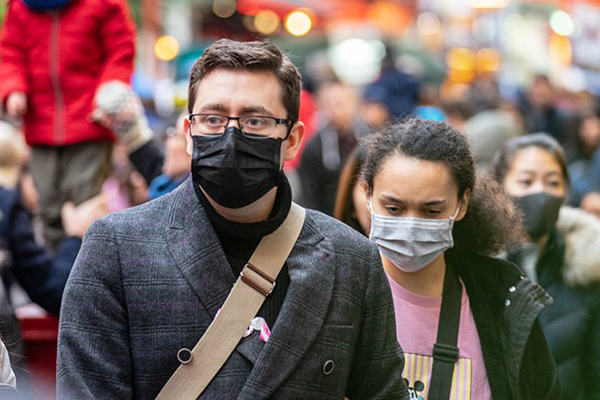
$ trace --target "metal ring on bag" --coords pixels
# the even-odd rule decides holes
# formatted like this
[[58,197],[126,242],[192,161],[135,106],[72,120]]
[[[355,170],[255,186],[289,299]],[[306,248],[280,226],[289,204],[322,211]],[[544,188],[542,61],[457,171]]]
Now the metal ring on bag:
[[325,375],[329,375],[333,372],[335,365],[334,361],[332,360],[327,360],[323,366],[323,372]]
[[183,348],[178,351],[177,356],[178,361],[182,364],[188,364],[192,359],[192,354],[190,350],[186,348]]

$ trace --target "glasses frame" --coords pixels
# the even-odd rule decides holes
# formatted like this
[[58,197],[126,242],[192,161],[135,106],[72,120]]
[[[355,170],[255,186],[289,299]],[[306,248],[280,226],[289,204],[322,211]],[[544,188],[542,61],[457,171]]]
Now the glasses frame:
[[255,117],[258,118],[267,118],[275,121],[275,125],[284,125],[288,127],[286,134],[283,140],[287,139],[291,133],[295,121],[288,119],[283,119],[270,116],[260,115],[249,115],[237,117],[233,117],[222,114],[214,113],[192,113],[188,115],[188,120],[192,126],[194,117],[199,116],[217,116],[227,118],[227,121],[225,125],[225,130],[220,134],[207,134],[203,136],[213,136],[220,135],[224,134],[231,120],[237,121],[240,130],[244,136],[252,138],[261,139],[266,139],[273,138],[273,136],[263,136],[258,134],[246,133],[243,131],[243,127],[239,119]]

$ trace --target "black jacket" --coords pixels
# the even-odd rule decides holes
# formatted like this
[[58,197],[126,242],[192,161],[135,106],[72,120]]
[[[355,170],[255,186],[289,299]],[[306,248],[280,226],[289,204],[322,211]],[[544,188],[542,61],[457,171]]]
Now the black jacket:
[[[552,354],[557,364],[561,388],[564,399],[583,400],[600,399],[600,223],[594,223],[593,217],[580,210],[562,208],[557,229],[552,231],[537,263],[538,282],[554,298],[554,304],[540,314],[540,319]],[[511,258],[519,263],[519,254],[511,254]]]
[[555,364],[551,356],[537,317],[542,309],[551,304],[551,300],[541,287],[522,277],[517,267],[505,261],[473,254],[455,254],[451,251],[446,253],[446,261],[458,274],[464,283],[469,299],[480,341],[489,384],[494,399],[511,400],[541,400],[560,399],[560,391]]
[[55,254],[50,253],[36,242],[34,237],[31,218],[21,201],[17,191],[0,187],[0,241],[2,245],[8,252],[10,259],[8,271],[4,271],[3,275],[10,275],[15,277],[31,299],[49,312],[55,315],[59,314],[62,295],[68,277],[81,245],[81,239],[74,237],[65,238],[60,244]]
[[333,126],[327,125],[323,127],[313,135],[307,143],[302,153],[298,173],[301,181],[302,189],[300,202],[303,206],[320,211],[329,215],[333,215],[339,178],[343,167],[346,160],[356,145],[359,138],[366,134],[368,128],[361,122],[355,122],[352,131],[340,136]]
[[[21,329],[4,289],[8,289],[9,282],[15,279],[27,293],[30,298],[49,312],[56,315],[59,313],[63,291],[70,272],[81,245],[81,239],[73,237],[64,239],[53,256],[35,241],[30,215],[23,205],[17,191],[0,187],[0,268],[2,276],[0,278],[0,330],[4,341],[9,351],[13,369],[16,375],[19,389],[25,399],[32,398],[33,394],[30,384],[30,373],[26,365],[25,352]],[[0,399],[9,398],[5,394],[0,387]]]

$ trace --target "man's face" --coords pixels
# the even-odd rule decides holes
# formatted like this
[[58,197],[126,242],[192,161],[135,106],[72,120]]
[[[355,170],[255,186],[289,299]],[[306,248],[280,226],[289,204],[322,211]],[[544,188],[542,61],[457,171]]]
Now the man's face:
[[348,86],[337,83],[324,85],[319,94],[319,101],[322,109],[336,129],[346,129],[350,127],[356,115],[358,107],[358,97],[354,89]]
[[551,106],[553,102],[554,98],[554,93],[553,89],[547,82],[543,81],[539,81],[534,83],[530,90],[529,96],[532,103],[535,107],[541,108]]
[[[213,113],[235,117],[256,115],[287,119],[288,114],[282,101],[281,86],[275,75],[269,72],[254,72],[239,70],[218,69],[210,73],[202,79],[199,85],[195,102],[193,108],[193,113]],[[292,160],[296,154],[303,135],[304,126],[299,122],[293,126],[289,139],[282,143],[282,160]],[[186,134],[188,154],[192,155],[193,145],[189,128]],[[230,121],[230,126],[235,126],[239,128],[236,121]],[[282,132],[281,137],[285,137],[285,132]]]

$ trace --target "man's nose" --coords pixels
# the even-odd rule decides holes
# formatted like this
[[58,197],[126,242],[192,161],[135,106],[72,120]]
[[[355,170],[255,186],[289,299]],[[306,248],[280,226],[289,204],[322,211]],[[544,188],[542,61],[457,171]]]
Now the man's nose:
[[226,126],[226,129],[232,127],[232,126],[235,127],[241,131],[242,130],[240,120],[238,119],[232,119],[234,118],[230,119],[229,120]]

